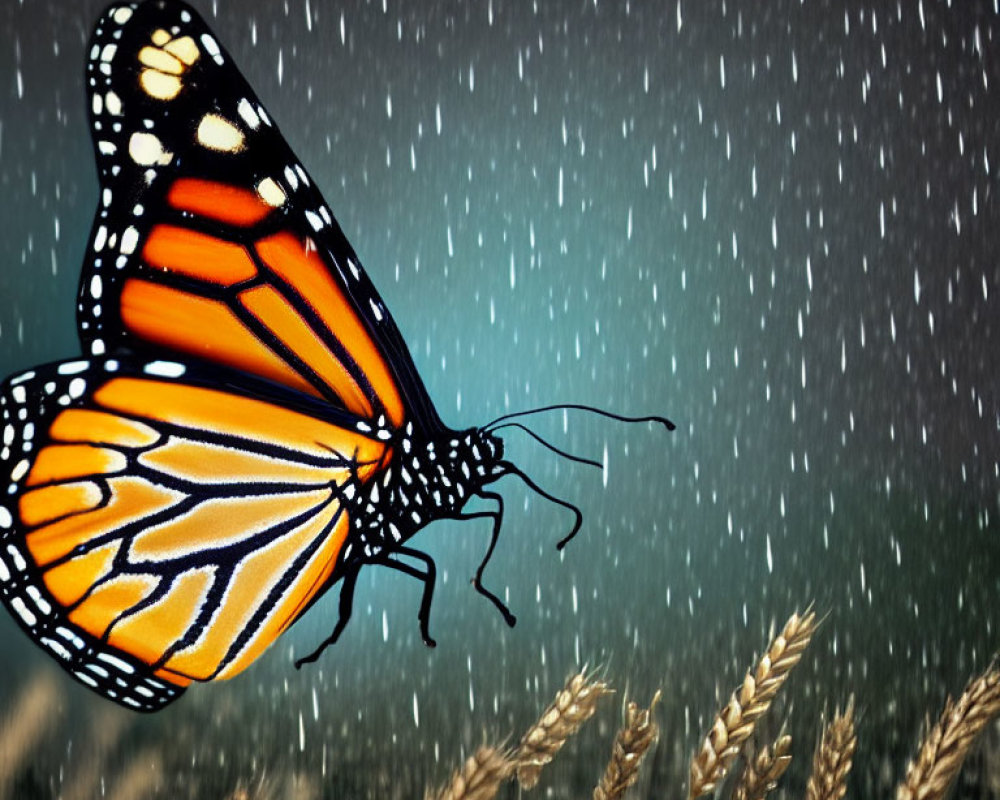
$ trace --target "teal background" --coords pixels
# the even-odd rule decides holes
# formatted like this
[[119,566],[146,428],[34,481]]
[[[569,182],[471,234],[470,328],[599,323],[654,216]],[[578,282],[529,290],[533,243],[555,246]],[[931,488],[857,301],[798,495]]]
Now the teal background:
[[[987,664],[1000,643],[1000,342],[998,12],[995,3],[691,2],[323,2],[250,3],[196,2],[318,184],[398,322],[443,419],[455,428],[484,423],[502,413],[557,402],[586,403],[622,413],[663,413],[679,425],[675,433],[576,414],[532,421],[538,432],[573,452],[608,461],[606,473],[561,460],[517,433],[506,439],[514,460],[544,487],[583,508],[585,527],[562,555],[554,547],[572,520],[512,480],[500,485],[509,509],[488,580],[520,619],[512,630],[468,584],[488,539],[484,525],[437,523],[413,540],[438,560],[439,580],[431,622],[437,650],[421,645],[416,622],[419,585],[372,568],[359,581],[354,621],[318,665],[297,672],[290,662],[320,641],[336,619],[334,591],[249,671],[226,685],[197,687],[156,717],[129,716],[56,674],[44,726],[25,757],[0,768],[0,789],[22,797],[72,796],[98,784],[125,797],[130,770],[163,796],[226,797],[237,785],[295,787],[302,797],[418,797],[480,743],[518,736],[578,665],[600,665],[619,693],[543,777],[545,797],[584,797],[600,775],[624,696],[644,702],[662,686],[661,735],[637,797],[680,796],[690,754],[774,625],[811,602],[827,617],[768,729],[788,716],[795,743],[788,796],[801,796],[822,714],[855,694],[862,712],[852,794],[887,797],[916,746],[921,722]],[[0,2],[0,372],[77,354],[74,320],[76,282],[97,195],[83,94],[84,45],[103,3]],[[4,614],[0,620],[0,710],[13,715],[50,663]],[[965,769],[958,797],[1000,797],[1000,734],[993,728]]]

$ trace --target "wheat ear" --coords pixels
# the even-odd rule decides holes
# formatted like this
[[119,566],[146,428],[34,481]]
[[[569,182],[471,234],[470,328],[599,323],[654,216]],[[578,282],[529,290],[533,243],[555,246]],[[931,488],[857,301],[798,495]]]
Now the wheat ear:
[[943,797],[958,772],[971,745],[979,733],[1000,711],[1000,665],[995,661],[984,673],[970,681],[956,703],[949,697],[938,722],[927,730],[916,760],[909,763],[904,781],[897,787],[896,800],[936,800]]
[[435,800],[492,800],[496,795],[500,786],[512,773],[515,765],[508,752],[494,747],[480,747],[473,756],[469,757],[461,769],[456,770],[448,784],[438,792],[433,794],[428,792],[424,797]]
[[824,729],[814,756],[812,771],[807,783],[806,792],[806,800],[839,800],[845,795],[847,778],[851,768],[857,742],[854,721],[854,698],[852,694],[844,711],[835,713],[833,719]]
[[524,790],[536,786],[542,768],[551,761],[565,743],[594,713],[598,699],[612,691],[605,682],[591,681],[583,671],[570,677],[551,703],[538,720],[522,737],[515,756],[518,783]]
[[647,709],[640,709],[635,702],[628,702],[625,711],[625,721],[623,727],[617,733],[612,750],[612,755],[600,782],[593,792],[593,800],[614,800],[623,796],[629,787],[635,783],[643,757],[658,735],[658,727],[651,717],[653,710],[661,698],[661,693],[658,689]]
[[790,753],[792,741],[791,736],[782,733],[772,744],[747,757],[745,767],[733,794],[733,800],[763,800],[773,790],[793,759]]
[[729,702],[716,718],[700,749],[691,761],[688,800],[698,797],[713,791],[724,778],[743,744],[752,733],[755,723],[766,711],[790,672],[799,661],[817,626],[816,613],[809,607],[801,617],[796,613],[791,616],[780,633],[770,644],[767,651],[759,660],[753,672],[748,671],[741,686],[733,693]]

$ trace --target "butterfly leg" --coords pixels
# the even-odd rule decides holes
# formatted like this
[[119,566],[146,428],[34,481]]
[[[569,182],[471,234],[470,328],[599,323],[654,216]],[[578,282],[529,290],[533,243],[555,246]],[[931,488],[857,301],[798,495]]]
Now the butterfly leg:
[[[418,613],[419,628],[424,643],[429,647],[436,647],[436,641],[429,635],[429,617],[436,577],[436,565],[432,558],[421,551],[406,547],[397,547],[391,552],[375,562],[399,571],[418,579],[423,583],[423,589],[420,607]],[[426,568],[426,572],[395,558],[400,555],[407,556],[423,562]]]
[[489,518],[492,523],[491,538],[485,555],[480,564],[472,581],[476,591],[491,601],[501,614],[508,626],[513,627],[516,623],[516,617],[499,597],[483,585],[482,580],[483,573],[494,552],[499,537],[504,509],[502,497],[498,493],[482,490],[477,493],[479,497],[496,502],[498,508],[494,511],[476,512],[458,515],[458,519],[466,520],[481,518]]
[[343,580],[340,591],[339,600],[339,610],[338,619],[333,631],[312,653],[296,660],[294,664],[298,670],[303,664],[315,662],[323,651],[337,641],[345,628],[352,614],[354,593],[360,569],[364,562],[359,561],[350,567]]
[[558,550],[562,550],[565,546],[577,533],[582,525],[583,515],[579,508],[567,501],[557,497],[545,491],[528,476],[511,462],[504,461],[499,464],[505,474],[515,475],[529,488],[544,498],[571,511],[575,518],[571,531],[559,541],[556,546]]

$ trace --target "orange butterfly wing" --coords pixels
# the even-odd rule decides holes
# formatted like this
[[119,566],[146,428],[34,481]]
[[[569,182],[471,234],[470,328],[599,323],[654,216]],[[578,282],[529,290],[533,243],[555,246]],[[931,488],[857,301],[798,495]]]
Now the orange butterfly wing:
[[88,69],[91,86],[91,120],[103,200],[94,224],[79,293],[78,326],[85,352],[93,355],[143,353],[150,357],[172,350],[177,358],[194,357],[256,375],[322,399],[376,425],[402,429],[408,421],[433,434],[443,429],[393,320],[324,201],[249,86],[195,12],[180,2],[109,9],[95,30]]
[[20,623],[78,679],[131,707],[150,711],[169,701],[190,681],[228,678],[245,668],[333,581],[350,531],[352,501],[386,457],[386,443],[295,408],[293,399],[223,391],[179,365],[107,361],[59,363],[7,381],[0,394],[6,442],[0,460],[10,472],[11,489],[0,504],[0,532],[8,548],[0,554],[0,592]]

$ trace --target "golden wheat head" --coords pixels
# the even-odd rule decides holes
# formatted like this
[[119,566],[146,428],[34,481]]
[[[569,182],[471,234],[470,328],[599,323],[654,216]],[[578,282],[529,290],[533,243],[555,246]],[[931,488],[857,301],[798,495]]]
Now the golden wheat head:
[[929,727],[925,735],[916,760],[910,762],[904,779],[897,789],[896,800],[936,800],[943,797],[960,768],[974,740],[981,731],[1000,711],[1000,665],[995,661],[979,676],[970,681],[956,703],[949,697],[937,723]]
[[746,761],[745,766],[733,794],[733,800],[764,800],[776,785],[792,761],[791,751],[792,737],[782,732],[774,742],[754,753],[745,754]]
[[808,781],[806,791],[806,800],[839,800],[845,795],[847,778],[851,768],[857,742],[854,721],[854,698],[852,694],[844,711],[836,713],[831,721],[824,729],[814,756],[812,772]]
[[592,716],[601,697],[611,692],[607,684],[600,681],[591,681],[583,671],[570,677],[551,703],[538,720],[522,737],[515,756],[518,783],[524,790],[536,786],[542,768],[551,761],[568,739]]
[[638,778],[638,771],[644,756],[658,735],[658,727],[651,717],[653,710],[660,699],[661,692],[657,691],[647,709],[640,709],[635,702],[630,702],[626,705],[624,726],[617,733],[612,750],[612,755],[600,782],[593,792],[593,800],[614,800],[623,796]]
[[700,749],[691,761],[688,800],[712,792],[725,777],[744,742],[749,738],[758,719],[765,713],[790,672],[799,661],[817,626],[816,613],[809,607],[801,617],[796,612],[791,616],[778,636],[772,641],[752,672],[748,671],[741,686],[733,693],[729,702],[717,716]]
[[434,794],[429,792],[424,796],[429,800],[492,800],[496,795],[501,784],[512,774],[515,765],[508,752],[495,747],[479,747],[476,753],[468,758],[461,769],[455,771],[447,785]]

